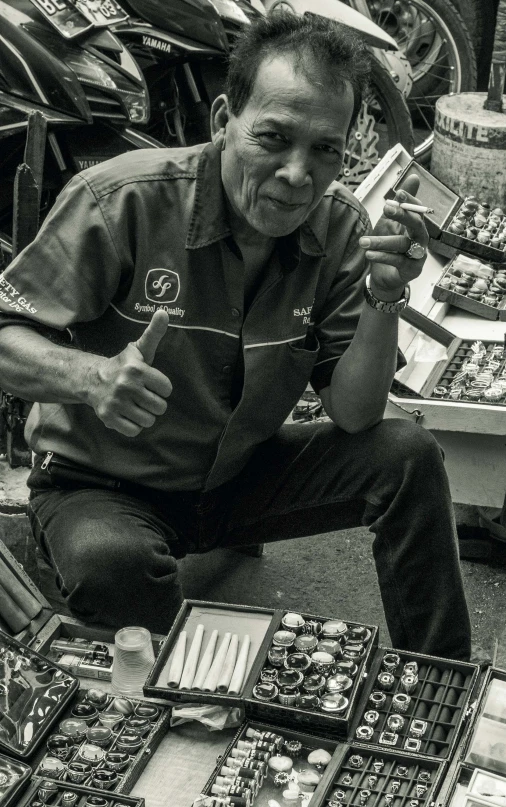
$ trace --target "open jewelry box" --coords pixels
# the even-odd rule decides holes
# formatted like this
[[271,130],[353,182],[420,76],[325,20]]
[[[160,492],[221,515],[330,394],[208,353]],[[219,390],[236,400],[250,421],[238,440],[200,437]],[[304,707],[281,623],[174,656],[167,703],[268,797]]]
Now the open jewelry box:
[[[146,680],[144,694],[175,702],[218,703],[227,706],[243,706],[247,719],[266,722],[293,730],[321,733],[328,737],[347,737],[356,742],[366,742],[378,749],[406,752],[448,761],[460,735],[479,668],[473,664],[396,651],[377,645],[377,628],[320,616],[197,601],[185,601],[160,654]],[[240,654],[241,641],[246,633],[251,639],[241,686],[231,694],[225,685],[222,693],[199,681],[200,668],[216,629],[219,636],[239,634],[233,665]],[[200,624],[204,628],[194,659],[192,675],[199,685],[195,690],[192,679],[181,689],[173,675],[174,662],[181,647],[181,637],[185,634],[186,644],[179,660],[180,678],[192,656],[196,631]],[[416,678],[409,697],[392,698],[407,686],[401,679],[408,663],[416,668]],[[401,725],[394,729],[390,717],[398,717],[402,710]],[[287,630],[297,622],[297,617],[303,617],[298,632]],[[371,694],[380,690],[382,695],[377,704],[371,701]],[[220,641],[215,639],[213,658],[218,658]],[[371,721],[365,715],[375,709],[378,717]],[[384,681],[384,672],[389,672],[391,680]],[[397,663],[388,667],[388,657]]]
[[19,760],[15,760],[0,754],[0,803],[1,807],[15,807],[18,803],[19,795],[28,784],[32,771],[31,767]]
[[38,777],[32,777],[29,786],[15,807],[31,807],[35,804],[48,804],[48,807],[145,807],[145,800],[140,797],[129,797],[91,788],[59,781],[42,779]]
[[471,707],[471,717],[441,789],[438,807],[496,807],[506,802],[506,670],[490,667],[483,677]]
[[[418,807],[424,807],[432,803],[439,786],[446,767],[442,761],[424,759],[408,753],[383,749],[379,751],[322,736],[312,732],[296,731],[257,721],[246,720],[220,759],[200,795],[193,803],[193,807],[206,807],[213,804],[212,795],[225,795],[230,786],[229,771],[239,769],[242,776],[234,781],[238,798],[244,798],[251,794],[256,807],[266,807],[274,802],[297,803],[303,807],[310,802],[312,807],[321,807],[325,804],[353,804],[371,807],[382,804],[406,807],[416,798]],[[258,759],[241,757],[253,749]],[[267,761],[261,759],[262,753],[273,754]]]
[[[475,259],[470,259],[466,256],[459,254],[450,260],[442,275],[434,286],[432,293],[433,298],[470,312],[478,316],[493,320],[506,321],[506,283],[503,279],[506,267],[499,263],[496,268],[488,264],[482,264]],[[476,271],[484,274],[478,276],[483,287],[482,292],[469,296],[471,280],[467,281],[467,285],[458,285],[463,274]],[[494,289],[494,278],[498,278],[500,286],[496,285],[495,294],[491,297],[489,293],[490,288]]]
[[[346,736],[351,716],[377,641],[377,627],[345,622],[337,618],[303,614],[304,630],[291,631],[285,622],[294,615],[287,611],[185,600],[144,686],[144,695],[175,702],[213,703],[229,706],[244,706],[246,714],[293,727],[308,727]],[[316,693],[325,683],[334,660],[321,643],[325,638],[339,646],[339,640],[332,638],[339,633],[355,643],[348,646],[349,655],[341,654],[340,683],[336,685],[335,697],[329,699],[328,712],[315,708]],[[225,658],[220,656],[224,643],[233,638],[237,636],[231,681],[213,678],[213,670],[203,676],[206,660],[226,665]],[[303,682],[303,667],[309,668],[307,652],[316,652],[320,645],[321,663],[313,676],[306,678],[305,701],[304,708],[294,708],[291,691],[294,681]],[[178,656],[187,670],[195,647],[194,640],[200,624],[204,631],[195,655],[191,679],[182,688],[178,681],[184,680],[185,670],[179,664],[179,677],[174,675],[174,663]],[[284,669],[286,680],[278,679],[277,675],[289,653],[299,657],[293,662],[300,668]],[[245,647],[248,643],[240,680],[234,685],[234,673],[241,664],[241,648]],[[186,645],[181,649],[181,636],[186,639]],[[209,649],[214,640],[214,647],[209,657]],[[325,624],[329,628],[326,634],[322,629]],[[315,633],[322,634],[320,643]],[[266,666],[270,672],[265,676]]]
[[[406,308],[402,315],[404,320],[427,338],[406,355],[407,364],[396,376],[391,389],[393,397],[414,399],[419,398],[453,402],[457,401],[471,405],[481,404],[504,407],[506,400],[506,343],[504,339],[499,341],[463,339],[455,336],[440,325],[411,308]],[[429,361],[419,356],[425,349],[429,357]]]
[[[167,729],[171,713],[166,706],[154,706],[141,700],[128,699],[124,706],[130,702],[132,714],[123,715],[112,728],[109,739],[99,735],[103,727],[100,718],[102,712],[111,708],[112,695],[102,694],[108,702],[91,704],[91,693],[110,689],[109,681],[101,679],[104,669],[100,664],[95,668],[90,664],[83,681],[90,689],[79,689],[81,676],[72,674],[57,662],[65,656],[62,651],[52,652],[51,645],[55,640],[63,640],[71,646],[83,641],[99,645],[114,654],[114,632],[85,625],[73,618],[55,614],[49,604],[4,544],[0,541],[0,558],[21,587],[16,596],[23,597],[23,589],[30,594],[26,607],[28,614],[38,611],[25,627],[14,636],[0,630],[0,683],[5,694],[0,694],[0,706],[4,715],[0,721],[0,751],[30,762],[36,773],[40,770],[44,777],[68,777],[64,770],[70,761],[75,760],[83,744],[92,742],[85,732],[94,730],[98,738],[95,743],[98,747],[102,742],[106,752],[127,754],[117,767],[118,774],[108,792],[129,792]],[[128,734],[130,720],[145,719],[142,742],[126,749],[123,735]],[[54,767],[40,768],[40,762],[48,760],[47,745],[50,733],[60,739],[51,754]],[[81,731],[80,743],[72,742],[66,750],[64,741],[70,737],[71,727],[67,725],[64,733],[61,729],[62,723],[72,721],[76,734]],[[152,635],[154,653],[158,653],[163,637]],[[92,760],[93,770],[105,767],[100,761]],[[36,706],[41,716],[37,725],[33,714]],[[76,784],[88,784],[91,780],[89,775]]]
[[444,255],[448,254],[447,247],[453,248],[487,261],[502,263],[506,261],[506,255],[503,242],[500,248],[483,243],[453,232],[449,229],[456,215],[463,206],[464,200],[447,186],[414,161],[410,160],[399,173],[394,183],[385,198],[392,198],[396,191],[404,188],[407,177],[414,174],[419,178],[419,189],[416,195],[421,204],[433,209],[434,213],[426,213],[425,218],[427,229],[431,238],[430,248],[434,251]]

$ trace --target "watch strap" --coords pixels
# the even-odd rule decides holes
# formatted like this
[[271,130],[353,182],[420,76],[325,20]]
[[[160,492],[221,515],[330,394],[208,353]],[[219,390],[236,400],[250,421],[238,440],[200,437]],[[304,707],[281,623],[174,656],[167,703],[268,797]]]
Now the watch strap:
[[402,312],[408,304],[410,296],[410,290],[409,285],[405,285],[404,294],[398,301],[383,301],[376,297],[371,290],[370,283],[370,275],[368,275],[364,287],[364,296],[368,305],[374,309],[387,314],[396,314]]

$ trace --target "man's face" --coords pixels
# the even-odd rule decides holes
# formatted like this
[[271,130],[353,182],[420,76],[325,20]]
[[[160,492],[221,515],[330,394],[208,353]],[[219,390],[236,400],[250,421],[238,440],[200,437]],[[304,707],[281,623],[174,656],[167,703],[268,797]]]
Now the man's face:
[[238,117],[229,114],[225,127],[225,147],[222,154],[222,177],[228,201],[241,222],[264,236],[279,237],[294,231],[317,205],[331,182],[337,178],[341,168],[353,107],[353,92],[349,82],[343,82],[342,89],[319,87],[311,83],[300,73],[295,72],[291,57],[278,56],[264,60],[259,67],[251,96]]

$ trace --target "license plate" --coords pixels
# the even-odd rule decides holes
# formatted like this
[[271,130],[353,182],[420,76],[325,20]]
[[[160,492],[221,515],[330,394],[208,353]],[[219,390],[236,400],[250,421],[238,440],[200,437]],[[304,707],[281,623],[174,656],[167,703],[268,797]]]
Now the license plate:
[[95,27],[100,27],[109,26],[124,20],[128,19],[128,15],[115,0],[75,0],[76,7],[81,11],[83,15],[88,17]]
[[72,39],[88,31],[94,27],[106,27],[128,18],[128,14],[121,8],[115,0],[29,0],[59,32],[63,36],[67,39]]
[[93,25],[89,18],[83,15],[82,13],[71,0],[31,0],[32,3],[40,12],[59,32],[65,39],[71,39],[80,35],[91,29]]

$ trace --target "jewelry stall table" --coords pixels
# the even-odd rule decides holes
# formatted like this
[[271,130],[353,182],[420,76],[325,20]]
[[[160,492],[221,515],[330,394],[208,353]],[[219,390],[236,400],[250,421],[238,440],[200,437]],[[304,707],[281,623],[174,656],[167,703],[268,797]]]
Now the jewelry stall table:
[[[443,449],[454,502],[485,507],[501,507],[506,489],[506,405],[469,402],[458,400],[438,400],[424,393],[405,396],[391,393],[385,413],[386,417],[399,417],[414,420],[432,432]],[[421,276],[411,284],[410,307],[428,319],[414,325],[402,319],[400,324],[399,344],[407,360],[407,367],[398,372],[396,379],[417,393],[421,393],[422,388],[442,357],[441,346],[424,336],[420,329],[430,330],[430,323],[437,323],[452,335],[470,343],[477,340],[505,344],[506,322],[486,319],[432,298],[433,289],[456,252],[454,248],[431,239],[429,253]],[[392,196],[392,189],[399,177],[413,162],[409,154],[399,145],[391,149],[356,191],[356,195],[365,206],[374,225],[381,214],[385,200]],[[432,206],[433,202],[430,174],[422,184],[418,194],[422,204]],[[433,353],[435,347],[440,347],[439,353]],[[434,180],[434,195],[438,191]]]

